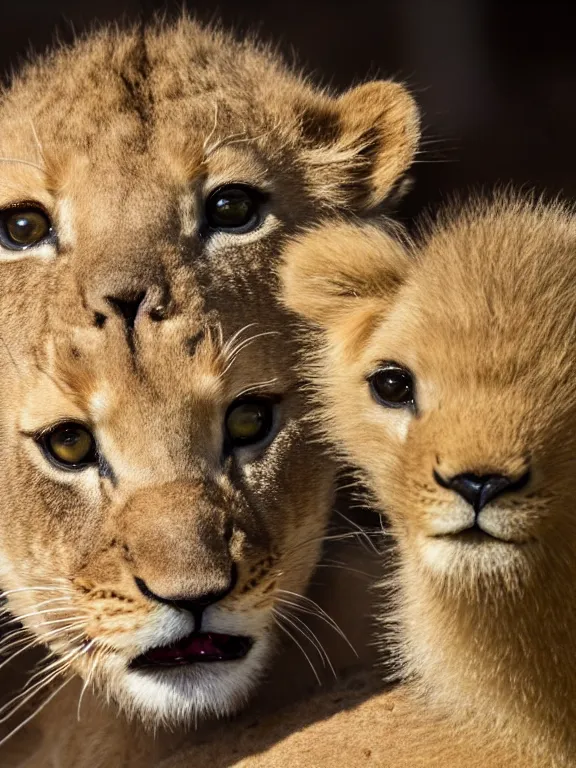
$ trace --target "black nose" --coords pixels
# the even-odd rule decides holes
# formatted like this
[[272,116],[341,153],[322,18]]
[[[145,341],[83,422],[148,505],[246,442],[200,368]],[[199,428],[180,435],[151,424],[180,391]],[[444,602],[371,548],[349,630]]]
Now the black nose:
[[137,291],[133,293],[117,296],[107,296],[106,300],[124,320],[126,326],[129,331],[133,331],[135,326],[137,316],[141,306],[146,297],[146,291]]
[[196,632],[200,627],[200,622],[203,611],[210,606],[222,600],[233,591],[237,581],[237,572],[235,564],[231,571],[229,584],[225,588],[220,590],[207,592],[196,596],[177,596],[173,597],[161,596],[153,592],[142,579],[136,577],[135,582],[141,593],[146,597],[157,602],[170,605],[181,610],[185,610],[194,616],[196,623]]
[[462,473],[447,479],[442,477],[434,470],[434,476],[437,483],[445,488],[455,491],[471,505],[477,514],[491,501],[502,494],[519,491],[527,485],[530,479],[530,472],[528,471],[516,480],[507,476],[498,474],[482,475],[471,473]]

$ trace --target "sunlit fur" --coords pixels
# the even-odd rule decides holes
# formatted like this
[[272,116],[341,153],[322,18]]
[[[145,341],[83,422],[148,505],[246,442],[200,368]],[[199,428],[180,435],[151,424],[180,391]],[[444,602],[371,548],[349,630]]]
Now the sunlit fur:
[[[283,270],[286,304],[311,322],[309,371],[316,385],[324,431],[358,467],[390,524],[397,542],[396,613],[392,630],[407,677],[414,679],[430,701],[467,722],[476,722],[477,730],[526,749],[542,765],[573,765],[576,760],[576,668],[574,648],[576,633],[576,388],[576,221],[570,208],[503,196],[442,212],[414,245],[367,225],[330,224],[309,233],[288,249]],[[477,520],[485,533],[457,535],[471,524],[471,508],[459,496],[434,481],[433,470],[447,478],[463,472],[519,477],[529,468],[533,476],[524,490],[501,496],[484,507]],[[385,408],[373,398],[366,379],[385,360],[410,368],[416,382],[416,411]]]
[[[293,368],[294,340],[286,312],[274,302],[274,260],[286,236],[327,211],[379,212],[413,158],[418,138],[418,115],[413,100],[401,85],[384,81],[365,84],[338,96],[316,89],[267,49],[182,20],[173,25],[99,32],[29,65],[0,98],[0,208],[30,201],[43,207],[54,224],[57,240],[21,251],[0,248],[1,290],[0,473],[0,579],[11,613],[22,618],[35,643],[44,642],[63,662],[60,672],[81,675],[91,687],[151,725],[193,722],[198,715],[230,713],[244,703],[265,671],[273,647],[281,590],[303,595],[320,552],[332,499],[333,465],[307,437],[306,408]],[[201,629],[251,635],[255,644],[244,660],[184,669],[153,679],[128,669],[128,662],[149,648],[186,636],[193,629],[189,615],[148,599],[135,586],[136,575],[161,597],[194,596],[226,587],[234,562],[239,578],[232,594],[206,610]],[[43,455],[34,436],[59,420],[81,420],[93,431],[111,472],[57,470]],[[223,416],[233,399],[245,393],[270,395],[279,401],[271,441],[223,458]],[[259,227],[242,234],[207,231],[203,201],[217,186],[240,182],[257,188],[264,194]],[[131,330],[108,297],[128,300],[145,291],[147,296]],[[37,613],[39,603],[50,600],[49,613]]]

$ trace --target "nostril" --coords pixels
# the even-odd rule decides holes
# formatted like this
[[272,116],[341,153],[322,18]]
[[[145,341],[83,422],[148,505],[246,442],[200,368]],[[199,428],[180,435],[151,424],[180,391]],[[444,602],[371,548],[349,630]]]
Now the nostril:
[[447,479],[443,478],[434,469],[434,477],[437,483],[443,487],[456,492],[471,505],[476,513],[480,512],[488,503],[504,493],[511,493],[519,491],[528,485],[531,475],[529,470],[523,474],[520,478],[514,479],[508,476],[500,474],[481,475],[473,473],[462,473]]

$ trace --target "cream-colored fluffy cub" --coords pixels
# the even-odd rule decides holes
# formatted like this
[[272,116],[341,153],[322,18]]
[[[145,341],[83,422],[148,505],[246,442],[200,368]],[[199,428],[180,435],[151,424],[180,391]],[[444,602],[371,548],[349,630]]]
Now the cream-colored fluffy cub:
[[503,743],[517,742],[543,766],[576,764],[576,600],[573,595],[576,584],[576,219],[566,207],[502,198],[442,213],[417,245],[367,224],[330,223],[306,234],[288,249],[282,273],[286,304],[313,324],[308,370],[316,387],[323,430],[357,467],[387,516],[397,543],[397,641],[405,672],[439,708],[497,735]]

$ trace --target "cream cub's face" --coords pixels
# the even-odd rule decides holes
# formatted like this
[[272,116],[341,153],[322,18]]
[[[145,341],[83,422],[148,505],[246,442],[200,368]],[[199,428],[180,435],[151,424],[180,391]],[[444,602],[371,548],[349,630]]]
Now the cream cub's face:
[[477,204],[456,215],[444,214],[419,246],[407,246],[368,225],[355,226],[339,223],[314,230],[288,249],[283,270],[286,303],[314,324],[308,370],[317,388],[323,431],[361,470],[379,505],[389,514],[405,560],[444,584],[447,577],[472,590],[480,583],[503,583],[512,591],[532,577],[543,579],[552,562],[550,552],[571,552],[576,541],[574,506],[576,485],[576,226],[571,215],[559,209],[501,200],[492,206]]
[[[317,92],[268,54],[183,21],[175,26],[128,32],[103,32],[30,68],[0,102],[0,318],[2,378],[0,382],[0,486],[4,509],[0,518],[0,579],[10,610],[56,658],[35,681],[35,693],[72,672],[151,723],[188,721],[198,714],[226,714],[242,705],[265,671],[278,630],[275,609],[281,594],[302,595],[318,559],[331,504],[333,466],[307,438],[306,406],[292,368],[295,343],[285,311],[274,301],[275,258],[286,236],[324,211],[341,207],[361,212],[383,201],[412,159],[418,134],[415,104],[400,85],[371,83],[338,99]],[[20,633],[6,647],[19,650]]]

